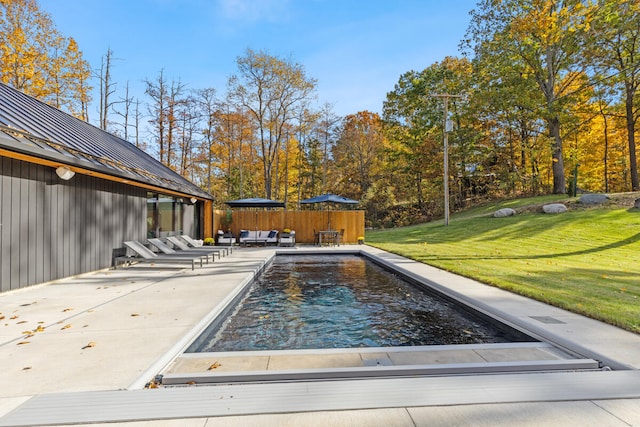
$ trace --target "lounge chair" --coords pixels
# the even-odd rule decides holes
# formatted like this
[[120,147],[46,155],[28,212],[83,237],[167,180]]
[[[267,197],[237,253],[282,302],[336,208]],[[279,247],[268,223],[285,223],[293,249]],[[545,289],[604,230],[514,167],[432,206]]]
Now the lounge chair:
[[203,257],[199,255],[187,255],[183,256],[171,255],[159,255],[155,253],[138,241],[125,241],[123,244],[137,254],[137,257],[119,257],[116,259],[115,268],[117,268],[117,261],[123,261],[127,262],[132,261],[151,263],[165,263],[169,264],[184,263],[191,263],[192,270],[194,270],[196,262],[199,262],[202,268]]
[[[177,249],[177,253],[188,252],[208,254],[217,254],[220,260],[222,250],[226,250],[226,248],[219,249],[215,249],[211,247],[204,246],[198,247],[191,247],[183,240],[176,236],[170,236],[166,239]],[[225,253],[228,254],[228,252]]]
[[151,238],[147,241],[154,246],[164,254],[173,255],[187,255],[200,256],[204,258],[208,264],[210,256],[212,261],[214,261],[216,252],[219,258],[220,256],[220,251],[213,251],[206,252],[195,250],[181,251],[183,250],[177,251],[158,238]]
[[194,239],[187,235],[181,235],[178,237],[180,237],[187,242],[190,246],[195,247],[202,247],[204,244],[204,240],[200,239]]
[[278,239],[278,245],[281,246],[295,246],[295,230],[293,230],[288,233],[282,233]]

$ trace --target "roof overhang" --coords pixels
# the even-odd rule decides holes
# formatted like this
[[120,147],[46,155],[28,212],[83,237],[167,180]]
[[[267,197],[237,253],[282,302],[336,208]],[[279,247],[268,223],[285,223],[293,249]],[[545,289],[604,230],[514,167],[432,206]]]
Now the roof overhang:
[[65,166],[76,173],[100,178],[170,195],[213,201],[213,197],[204,191],[193,191],[195,188],[180,188],[173,182],[152,182],[159,180],[146,177],[143,172],[130,170],[122,167],[112,166],[107,162],[76,155],[69,155],[53,149],[47,149],[48,145],[43,141],[36,143],[32,138],[12,130],[10,135],[4,126],[0,126],[0,156],[55,168]]

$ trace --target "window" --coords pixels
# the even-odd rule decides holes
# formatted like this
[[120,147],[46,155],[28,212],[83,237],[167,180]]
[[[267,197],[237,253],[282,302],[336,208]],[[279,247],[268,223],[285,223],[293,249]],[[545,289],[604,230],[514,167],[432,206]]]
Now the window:
[[148,193],[147,208],[147,237],[163,237],[183,233],[184,202],[182,198],[175,197],[154,193]]

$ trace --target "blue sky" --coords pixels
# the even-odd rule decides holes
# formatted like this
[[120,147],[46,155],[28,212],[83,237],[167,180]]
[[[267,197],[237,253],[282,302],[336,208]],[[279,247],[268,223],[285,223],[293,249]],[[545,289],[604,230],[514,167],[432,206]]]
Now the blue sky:
[[[289,58],[302,65],[309,77],[318,79],[317,104],[332,103],[336,114],[344,115],[366,110],[380,113],[387,92],[391,91],[402,73],[412,70],[421,70],[447,56],[459,56],[458,45],[469,24],[469,12],[477,2],[472,0],[176,0],[39,0],[40,8],[50,14],[57,28],[63,35],[74,37],[93,68],[99,68],[101,58],[110,47],[116,58],[112,70],[120,95],[127,80],[134,95],[144,99],[144,79],[155,79],[162,68],[168,80],[179,80],[191,89],[216,88],[219,95],[225,93],[227,78],[237,72],[236,58],[243,55],[247,48]],[[97,119],[97,109],[94,105],[89,112],[92,123]]]

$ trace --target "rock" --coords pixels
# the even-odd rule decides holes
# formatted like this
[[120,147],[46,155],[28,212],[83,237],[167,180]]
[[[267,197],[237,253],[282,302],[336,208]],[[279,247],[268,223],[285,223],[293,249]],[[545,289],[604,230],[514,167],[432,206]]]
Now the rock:
[[500,218],[512,216],[516,214],[516,210],[509,208],[504,208],[498,210],[494,212],[493,217],[498,218]]
[[559,213],[563,213],[567,211],[567,207],[563,204],[557,203],[553,203],[555,204],[551,204],[545,205],[543,207],[543,211],[546,213],[555,214]]
[[636,199],[635,198],[634,204],[634,208],[636,208],[640,209],[640,198]]
[[579,203],[586,204],[600,204],[605,202],[609,200],[609,196],[605,194],[585,194],[580,197],[579,202]]

